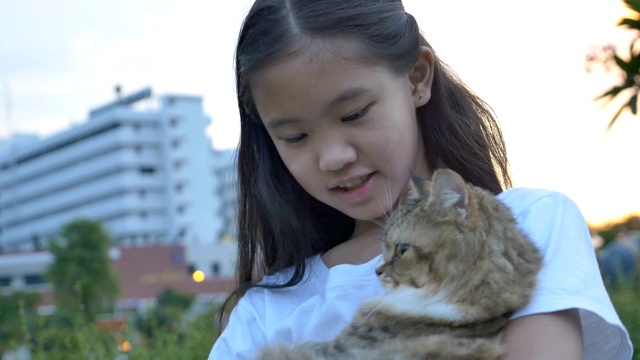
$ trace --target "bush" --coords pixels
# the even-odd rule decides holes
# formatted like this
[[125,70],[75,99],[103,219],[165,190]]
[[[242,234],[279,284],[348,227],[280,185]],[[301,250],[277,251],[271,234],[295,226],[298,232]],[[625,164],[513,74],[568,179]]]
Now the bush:
[[156,360],[171,359],[204,359],[208,356],[215,337],[215,316],[218,308],[213,309],[189,321],[182,322],[180,326],[174,327],[159,327],[153,331],[152,340],[142,336],[133,321],[126,321],[122,328],[110,329],[101,328],[94,322],[89,322],[85,316],[78,316],[71,318],[59,315],[45,317],[40,316],[38,320],[30,322],[25,338],[31,340],[28,344],[29,351],[33,360],[66,359],[114,359],[141,360],[152,359]]

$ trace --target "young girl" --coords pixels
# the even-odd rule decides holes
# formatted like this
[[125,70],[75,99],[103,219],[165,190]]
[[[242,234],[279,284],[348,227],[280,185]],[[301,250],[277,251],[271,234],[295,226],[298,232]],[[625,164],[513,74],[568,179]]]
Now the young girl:
[[380,256],[380,225],[397,201],[412,173],[427,179],[436,168],[449,167],[463,176],[467,181],[491,191],[510,207],[521,225],[544,254],[544,265],[532,302],[513,316],[506,329],[507,359],[630,359],[632,351],[629,338],[615,311],[602,284],[587,226],[575,204],[562,194],[545,190],[507,189],[511,186],[505,147],[500,130],[488,105],[472,93],[439,58],[421,34],[415,19],[405,12],[400,0],[256,0],[243,24],[236,49],[236,83],[242,125],[238,159],[239,181],[239,288],[235,295],[241,297],[210,354],[210,359],[251,359],[266,345],[328,340],[336,336],[351,319],[360,303],[383,292],[374,270]]

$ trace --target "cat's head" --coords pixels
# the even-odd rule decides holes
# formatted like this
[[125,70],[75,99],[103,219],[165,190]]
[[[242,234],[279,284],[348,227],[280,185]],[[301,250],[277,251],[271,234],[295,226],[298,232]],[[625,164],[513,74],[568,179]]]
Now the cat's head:
[[383,258],[376,271],[382,284],[387,291],[387,302],[392,305],[389,309],[458,322],[482,320],[494,316],[507,314],[525,304],[531,296],[542,261],[540,251],[520,229],[511,211],[490,192],[464,182],[463,178],[452,170],[440,169],[434,172],[431,182],[412,179],[406,192],[406,198],[391,215],[385,226],[383,234]]
[[391,215],[385,226],[383,237],[383,258],[376,271],[384,287],[389,290],[402,286],[423,289],[431,291],[468,269],[461,268],[466,263],[472,262],[478,245],[473,232],[479,229],[474,212],[471,188],[460,175],[449,169],[439,169],[434,174],[431,181],[412,178],[407,186],[404,199],[398,208]]

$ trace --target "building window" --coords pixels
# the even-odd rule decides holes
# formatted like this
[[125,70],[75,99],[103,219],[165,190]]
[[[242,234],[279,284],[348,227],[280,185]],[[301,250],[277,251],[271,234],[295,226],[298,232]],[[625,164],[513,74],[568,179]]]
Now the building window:
[[184,264],[184,252],[179,248],[174,248],[172,252],[172,260],[174,265],[180,266],[180,265]]
[[178,149],[180,145],[180,141],[179,139],[175,139],[171,141],[171,145],[173,149]]
[[142,220],[146,220],[147,216],[147,212],[144,212],[144,211],[140,213],[140,217]]
[[31,274],[29,275],[25,275],[24,279],[26,285],[35,285],[42,284],[46,283],[44,276],[40,274]]
[[221,268],[219,262],[213,262],[211,265],[212,274],[215,275],[219,275],[220,273]]
[[146,196],[146,190],[142,189],[138,191],[138,194],[140,199],[144,199]]
[[12,278],[7,276],[4,276],[0,277],[0,287],[8,287],[11,285],[12,279]]
[[175,187],[175,192],[177,193],[181,193],[183,189],[183,184],[181,183],[176,183],[174,189]]
[[172,127],[176,127],[178,124],[180,120],[178,117],[172,117],[170,120],[170,126]]
[[178,160],[174,162],[174,169],[176,170],[180,170],[182,168],[183,164],[184,163],[180,160]]
[[148,166],[142,166],[139,168],[139,172],[144,175],[152,175],[154,174],[156,169],[154,167]]
[[136,145],[135,147],[134,145],[134,150],[136,154],[137,156],[138,154],[138,156],[142,154],[142,146],[138,145]]

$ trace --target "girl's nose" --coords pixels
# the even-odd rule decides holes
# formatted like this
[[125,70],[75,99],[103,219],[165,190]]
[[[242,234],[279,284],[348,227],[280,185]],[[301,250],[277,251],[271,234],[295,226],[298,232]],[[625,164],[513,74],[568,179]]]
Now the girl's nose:
[[356,149],[352,146],[344,142],[338,141],[329,141],[324,144],[321,144],[321,148],[319,162],[319,166],[322,171],[336,171],[340,170],[349,164],[354,162],[357,157]]

